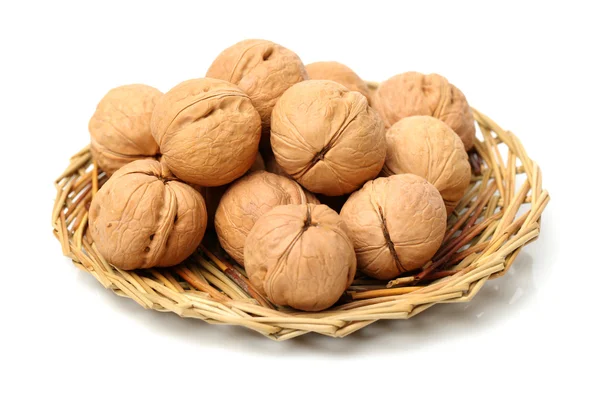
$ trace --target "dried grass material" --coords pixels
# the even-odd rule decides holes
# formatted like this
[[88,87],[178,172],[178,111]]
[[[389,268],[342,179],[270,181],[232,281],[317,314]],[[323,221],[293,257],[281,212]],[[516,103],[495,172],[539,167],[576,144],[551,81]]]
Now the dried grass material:
[[[449,223],[443,245],[433,259],[421,268],[387,283],[359,275],[337,305],[330,309],[316,313],[307,313],[273,305],[253,288],[242,269],[227,259],[221,249],[205,243],[185,262],[175,267],[125,272],[110,266],[102,257],[87,233],[88,209],[90,201],[106,178],[93,162],[88,146],[73,156],[69,165],[56,181],[57,195],[52,214],[52,224],[63,253],[72,259],[75,266],[90,273],[105,287],[122,296],[129,297],[145,308],[173,312],[183,317],[202,319],[209,323],[242,325],[275,340],[286,340],[311,332],[336,337],[344,337],[380,319],[407,319],[440,302],[466,302],[473,298],[487,280],[501,276],[508,271],[521,249],[539,236],[541,214],[549,200],[549,195],[542,187],[541,169],[528,156],[520,141],[513,133],[504,130],[482,113],[472,110],[484,141],[477,140],[469,158],[474,170],[482,173],[473,175],[470,188],[448,219]],[[516,177],[525,173],[526,181],[517,187]]]

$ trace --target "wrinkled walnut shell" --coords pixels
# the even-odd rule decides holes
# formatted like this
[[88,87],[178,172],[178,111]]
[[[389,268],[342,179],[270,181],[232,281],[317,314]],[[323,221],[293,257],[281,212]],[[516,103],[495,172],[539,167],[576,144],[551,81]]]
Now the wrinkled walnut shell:
[[307,311],[320,311],[333,305],[353,281],[356,269],[356,259],[351,242],[346,233],[343,222],[339,215],[325,205],[303,204],[305,205],[284,205],[276,207],[259,218],[247,237],[244,255],[246,262],[246,270],[252,284],[275,304]]
[[90,150],[99,167],[110,176],[121,167],[133,161],[155,156],[158,151],[158,146],[151,133],[150,122],[155,105],[162,94],[158,89],[142,84],[135,84],[117,87],[111,90],[102,98],[89,122],[88,128],[91,136]]
[[157,104],[151,120],[152,133],[159,145],[164,160],[172,172],[179,178],[187,182],[203,186],[219,186],[231,182],[244,174],[255,163],[260,137],[260,118],[248,96],[232,83],[214,79],[202,78],[186,81],[176,86],[164,95]]
[[340,214],[348,229],[348,234],[353,242],[359,269],[366,274],[375,278],[384,280],[391,279],[404,272],[419,268],[432,258],[441,245],[446,230],[446,213],[444,204],[441,196],[435,187],[422,178],[411,174],[403,174],[379,178],[368,182],[358,191],[352,194],[344,205]]
[[204,201],[201,195],[191,187],[179,181],[159,161],[148,159],[133,162],[121,168],[107,181],[93,198],[89,212],[89,232],[99,251],[106,260],[117,267],[126,270],[159,266],[170,266],[178,264],[192,254],[202,240],[206,226],[206,210]]
[[306,65],[306,68],[309,78],[313,80],[330,80],[339,83],[351,91],[357,91],[363,94],[370,102],[370,92],[365,82],[351,69],[345,65],[334,61],[330,61],[328,62],[317,62]]
[[378,175],[385,160],[385,139],[383,123],[377,115],[368,105],[367,99],[360,93],[350,91],[341,85],[331,81],[309,80],[295,85],[287,91],[278,102],[273,112],[271,140],[272,148],[277,162],[283,170],[310,191],[331,196],[336,196],[352,192],[368,180]]
[[248,232],[252,229],[257,219],[277,205],[300,204],[316,201],[316,199],[310,199],[299,184],[290,179],[264,171],[259,171],[250,174],[237,181],[230,186],[219,202],[215,217],[215,227],[221,246],[238,264],[244,266],[244,246]]
[[416,72],[409,72],[397,75],[382,83],[376,93],[376,99],[373,104],[388,128],[404,117],[419,115],[426,115],[435,117],[446,123],[461,139],[467,152],[472,148],[475,138],[475,130],[473,114],[463,93],[443,77],[437,74],[426,75]]
[[386,132],[387,152],[386,161],[382,170],[382,174],[387,176],[395,174],[410,173],[423,177],[437,188],[444,200],[446,207],[447,214],[451,213],[464,195],[470,183],[471,171],[468,156],[460,139],[447,124],[437,119],[427,116],[414,116],[401,119]]
[[242,41],[224,50],[213,62],[206,73],[207,77],[225,80],[234,83],[249,95],[261,118],[263,127],[263,138],[261,142],[261,147],[268,146],[269,141],[271,113],[277,101],[284,92],[294,84],[307,79],[305,67],[299,57],[293,52],[284,47],[270,41],[257,39],[251,39]]

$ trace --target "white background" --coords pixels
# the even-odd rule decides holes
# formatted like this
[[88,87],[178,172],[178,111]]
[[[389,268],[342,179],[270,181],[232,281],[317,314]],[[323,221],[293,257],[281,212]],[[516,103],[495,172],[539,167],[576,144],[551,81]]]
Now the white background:
[[[598,155],[600,78],[598,11],[577,2],[498,3],[422,2],[261,2],[250,0],[155,4],[151,2],[1,2],[0,9],[0,146],[2,150],[0,296],[3,309],[0,325],[0,398],[160,398],[364,398],[522,398],[555,394],[577,399],[598,397],[598,270]],[[442,73],[463,91],[471,104],[517,134],[544,172],[544,186],[553,197],[544,215],[541,237],[521,253],[509,275],[488,283],[471,304],[439,305],[409,321],[379,322],[341,341],[313,335],[279,344],[237,327],[219,327],[142,309],[130,300],[118,298],[64,258],[51,232],[50,217],[54,196],[53,180],[66,167],[69,157],[88,142],[87,122],[100,98],[113,86],[142,82],[165,91],[182,80],[202,76],[215,56],[223,49],[244,38],[267,38],[296,51],[305,62],[336,60],[348,64],[365,79],[380,80],[407,70]]]

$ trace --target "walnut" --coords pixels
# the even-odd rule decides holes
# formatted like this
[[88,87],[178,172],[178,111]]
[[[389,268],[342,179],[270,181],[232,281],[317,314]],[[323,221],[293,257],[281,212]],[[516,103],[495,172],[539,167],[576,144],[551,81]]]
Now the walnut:
[[435,74],[426,75],[416,72],[408,72],[397,75],[382,83],[376,93],[376,99],[373,104],[388,128],[401,119],[405,117],[417,115],[426,115],[435,117],[446,123],[461,139],[467,151],[472,148],[475,138],[475,126],[472,112],[463,93],[442,76]]
[[306,65],[306,68],[309,78],[315,80],[330,80],[340,84],[352,91],[357,91],[363,94],[370,102],[370,92],[365,82],[351,69],[345,65],[338,62],[330,61],[328,62],[317,62]]
[[295,85],[284,94],[278,102],[273,112],[271,142],[276,160],[283,170],[310,191],[331,196],[336,196],[352,192],[361,186],[364,182],[377,176],[381,169],[385,160],[385,142],[384,127],[382,121],[368,105],[367,99],[360,93],[350,91],[341,85],[332,81],[310,80]]
[[468,156],[460,139],[445,123],[435,118],[427,116],[405,117],[392,126],[386,133],[387,150],[386,161],[382,170],[382,175],[387,176],[395,174],[410,173],[423,177],[437,188],[444,200],[448,214],[452,212],[465,193],[470,183],[471,173]]
[[186,184],[179,181],[159,161],[148,159],[135,161],[121,168],[107,181],[93,198],[89,212],[89,231],[99,251],[108,262],[121,269],[128,270],[158,266],[171,266],[180,263],[193,253],[203,238],[206,226],[206,208],[202,196],[195,190]]
[[164,95],[157,104],[151,120],[152,133],[160,147],[163,158],[171,171],[179,178],[187,182],[203,186],[218,186],[231,182],[244,174],[255,163],[260,137],[260,118],[249,97],[237,87],[231,83],[215,79],[201,78],[186,81],[176,86]]
[[348,229],[348,235],[352,239],[357,257],[358,267],[363,273],[378,279],[391,279],[404,272],[419,268],[431,259],[442,243],[446,226],[446,213],[444,204],[441,196],[435,187],[422,178],[411,174],[403,174],[379,178],[368,182],[358,191],[352,194],[344,205],[340,214]]
[[91,143],[90,150],[99,167],[110,176],[122,166],[136,160],[155,156],[158,151],[158,146],[151,133],[150,126],[151,115],[158,100],[162,95],[160,91],[150,86],[139,84],[134,84],[119,87],[112,89],[102,98],[89,122],[89,130],[91,137]]
[[247,237],[244,253],[246,268],[251,283],[274,303],[283,306],[287,306],[306,311],[320,311],[333,305],[353,281],[356,269],[356,259],[352,244],[345,231],[344,223],[337,213],[324,205],[303,204],[277,206],[259,218]]
[[277,205],[300,204],[316,201],[308,198],[302,188],[295,182],[287,178],[264,171],[259,171],[250,174],[233,183],[225,193],[218,205],[215,217],[215,228],[221,245],[234,260],[241,265],[244,265],[244,245],[247,236],[257,219]]
[[261,141],[261,147],[268,147],[269,141],[271,113],[277,101],[284,92],[293,85],[308,78],[303,64],[299,57],[293,52],[284,47],[270,41],[257,39],[251,39],[242,41],[228,48],[218,55],[206,73],[206,77],[221,79],[234,83],[249,95],[261,118],[263,126],[263,137]]

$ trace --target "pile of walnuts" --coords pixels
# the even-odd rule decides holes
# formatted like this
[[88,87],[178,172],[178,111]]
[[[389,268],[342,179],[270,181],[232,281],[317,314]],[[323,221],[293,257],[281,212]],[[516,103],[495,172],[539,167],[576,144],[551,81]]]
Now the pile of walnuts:
[[445,233],[447,216],[462,198],[472,177],[467,152],[473,146],[475,131],[472,113],[463,93],[440,75],[409,72],[394,76],[374,90],[347,66],[336,62],[319,62],[305,66],[294,52],[267,40],[244,40],[221,52],[203,77],[182,82],[164,94],[154,88],[140,84],[117,87],[105,94],[90,121],[91,151],[96,163],[110,178],[94,197],[89,210],[89,231],[101,254],[113,265],[124,270],[177,265],[191,255],[200,244],[207,229],[214,230],[223,249],[245,270],[253,286],[274,303],[308,311],[322,310],[334,305],[352,282],[357,269],[374,278],[387,280],[425,265],[440,247]]

